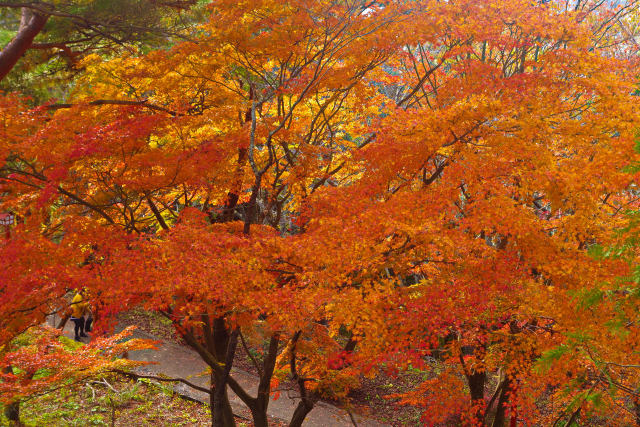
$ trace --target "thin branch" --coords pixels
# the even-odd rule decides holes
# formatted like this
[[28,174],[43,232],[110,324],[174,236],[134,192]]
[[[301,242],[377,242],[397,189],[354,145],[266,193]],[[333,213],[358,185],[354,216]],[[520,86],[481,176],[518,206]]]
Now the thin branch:
[[353,414],[349,409],[345,409],[349,416],[352,423],[354,427],[358,427],[358,425]]
[[169,228],[157,207],[156,206],[153,202],[148,192],[145,196],[147,202],[149,206],[156,218],[161,227],[165,230],[168,230]]
[[245,341],[243,334],[240,331],[239,337],[240,335],[241,342],[245,351],[245,352],[250,358],[252,362],[258,371],[261,378],[263,374],[262,370],[260,365],[255,358],[251,353]]
[[[183,114],[154,104],[150,104],[147,100],[136,101],[128,100],[115,100],[101,99],[88,102],[86,105],[94,106],[109,105],[118,105],[141,106],[152,110],[164,112],[172,116],[182,116]],[[82,105],[82,103],[73,104],[71,103],[61,103],[57,104],[52,104],[45,106],[46,109],[51,110],[66,109],[71,108],[77,105]]]
[[118,369],[111,371],[130,378],[137,379],[150,379],[163,382],[180,382],[194,389],[208,394],[212,393],[210,389],[199,386],[181,378],[165,378],[152,375],[142,375],[124,371]]

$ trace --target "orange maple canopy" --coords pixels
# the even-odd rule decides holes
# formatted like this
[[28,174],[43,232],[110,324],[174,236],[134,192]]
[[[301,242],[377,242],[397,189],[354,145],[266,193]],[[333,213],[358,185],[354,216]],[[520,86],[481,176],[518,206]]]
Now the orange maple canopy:
[[[188,345],[211,367],[213,419],[217,425],[234,425],[226,390],[231,389],[250,407],[255,425],[265,426],[270,388],[288,374],[303,397],[291,425],[299,425],[320,396],[345,399],[364,373],[374,375],[384,366],[390,369],[420,368],[432,376],[401,397],[404,403],[425,407],[425,423],[506,421],[551,423],[601,413],[629,419],[638,378],[636,303],[629,302],[638,285],[620,278],[630,273],[629,260],[593,256],[594,249],[620,243],[616,231],[630,224],[624,212],[637,206],[637,173],[627,167],[636,162],[638,61],[622,23],[632,24],[634,13],[602,2],[460,1],[335,2],[298,0],[247,2],[214,1],[194,40],[142,54],[133,50],[109,60],[87,54],[68,102],[31,108],[16,94],[0,98],[2,207],[27,219],[0,248],[17,270],[0,273],[0,312],[13,319],[0,332],[4,344],[41,321],[46,310],[61,308],[66,289],[86,284],[103,320],[137,306],[165,315]],[[259,393],[252,396],[230,374],[238,345],[259,349],[264,357],[253,361],[260,376]],[[18,317],[14,309],[34,303],[38,308]],[[604,29],[613,18],[621,20],[618,30]],[[27,353],[21,352],[10,363],[27,363]],[[550,409],[544,402],[551,395],[559,404]]]

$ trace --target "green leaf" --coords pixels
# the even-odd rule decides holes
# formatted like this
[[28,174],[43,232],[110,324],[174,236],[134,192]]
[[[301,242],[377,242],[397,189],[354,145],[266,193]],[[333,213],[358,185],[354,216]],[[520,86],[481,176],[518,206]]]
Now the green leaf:
[[588,254],[592,257],[598,260],[601,260],[605,258],[605,252],[604,248],[600,245],[596,244],[591,246],[588,250]]
[[536,363],[535,370],[540,373],[544,373],[548,371],[551,367],[553,363],[557,361],[565,354],[569,351],[569,347],[563,344],[559,346],[551,349],[544,352],[538,359]]

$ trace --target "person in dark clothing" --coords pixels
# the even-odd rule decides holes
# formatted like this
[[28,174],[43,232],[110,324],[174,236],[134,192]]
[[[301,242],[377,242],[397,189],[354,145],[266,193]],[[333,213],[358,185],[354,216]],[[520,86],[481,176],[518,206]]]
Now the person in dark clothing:
[[71,316],[70,321],[71,319],[74,323],[74,340],[77,341],[81,341],[79,337],[86,337],[88,336],[84,333],[85,321],[84,317],[77,318],[73,316]]
[[91,332],[91,327],[93,320],[93,318],[91,310],[87,302],[86,315],[86,317],[84,325],[84,331],[87,332]]

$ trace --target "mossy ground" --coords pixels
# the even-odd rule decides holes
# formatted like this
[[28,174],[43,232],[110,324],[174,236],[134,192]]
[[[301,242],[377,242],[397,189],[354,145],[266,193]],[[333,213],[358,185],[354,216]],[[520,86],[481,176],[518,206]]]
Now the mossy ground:
[[[147,380],[131,381],[108,376],[107,383],[96,380],[71,388],[62,389],[21,403],[21,421],[26,426],[180,426],[196,426],[211,425],[210,410],[207,405],[187,400],[176,394],[169,386],[157,385]],[[0,426],[8,425],[7,420],[0,414]],[[248,426],[251,424],[238,418],[238,426]]]

